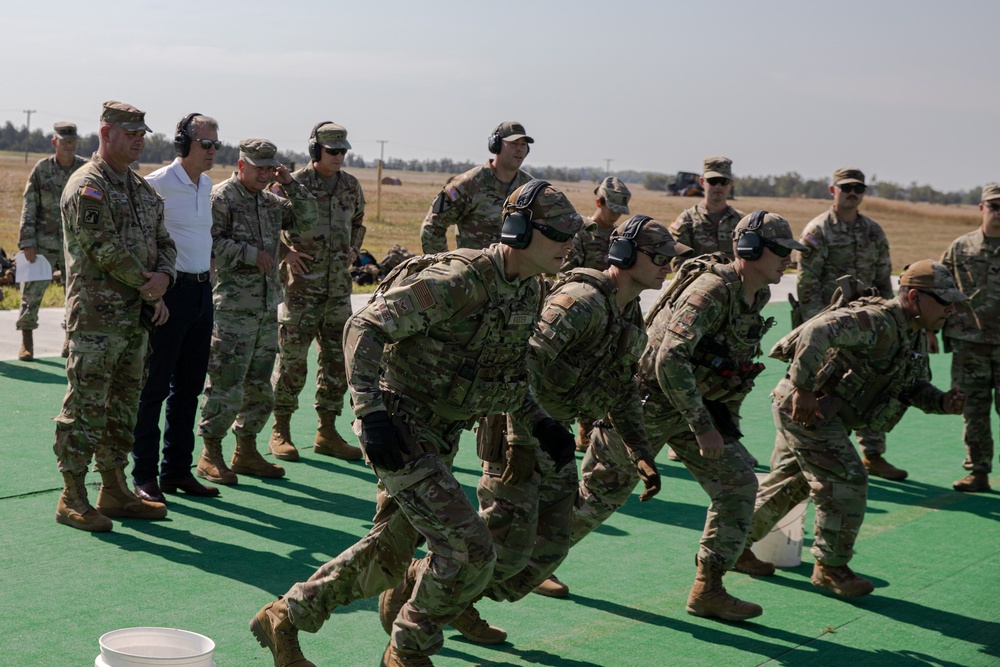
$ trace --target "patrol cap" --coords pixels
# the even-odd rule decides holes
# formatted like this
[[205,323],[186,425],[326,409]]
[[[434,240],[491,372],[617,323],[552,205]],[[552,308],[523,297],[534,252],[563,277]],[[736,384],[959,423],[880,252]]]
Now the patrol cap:
[[989,184],[982,187],[981,201],[984,202],[1000,199],[1000,184]]
[[77,132],[77,125],[69,122],[56,122],[53,126],[55,138],[74,141],[79,139]]
[[351,149],[351,146],[347,139],[347,131],[344,127],[334,123],[326,123],[317,128],[316,134],[316,142],[321,146],[332,149]]
[[943,301],[950,303],[957,303],[968,300],[968,296],[959,290],[950,271],[942,264],[936,261],[925,259],[905,266],[899,280],[900,287],[915,289],[932,292]]
[[837,185],[854,183],[865,184],[865,175],[861,170],[854,167],[842,167],[833,172],[833,184]]
[[729,179],[733,179],[731,167],[732,165],[732,160],[724,156],[711,156],[704,159],[703,164],[703,178],[707,178],[720,177]]
[[130,132],[135,131],[140,131],[152,132],[151,128],[145,124],[144,120],[145,112],[140,110],[133,106],[128,104],[116,101],[106,101],[103,106],[103,110],[100,119],[103,122],[119,125],[125,130]]
[[239,145],[240,151],[240,158],[252,165],[256,167],[279,166],[280,162],[275,157],[277,149],[275,144],[265,139],[258,138],[242,139]]
[[630,212],[628,207],[628,203],[631,197],[631,193],[622,181],[614,177],[606,177],[595,190],[596,195],[604,198],[609,209],[615,213],[622,215],[628,215]]
[[[671,257],[685,255],[692,252],[692,248],[674,240],[666,225],[654,219],[650,218],[644,222],[639,231],[633,239],[638,247]],[[623,223],[617,226],[610,237],[612,242],[616,239],[625,236],[628,225],[638,216],[634,216]]]
[[524,138],[527,143],[534,143],[534,139],[527,135],[524,127],[519,121],[504,121],[498,128],[496,133],[500,136],[501,140],[514,141]]
[[[565,194],[548,185],[536,195],[530,207],[526,209],[519,209],[530,211],[532,221],[552,227],[561,232],[575,234],[584,226],[583,220]],[[504,205],[504,217],[518,209],[516,203],[521,191],[533,182],[529,182],[513,191],[508,197]]]
[[760,236],[776,243],[781,246],[795,250],[804,251],[808,248],[795,239],[788,221],[779,215],[769,212],[765,214],[759,226],[753,229],[750,228],[750,222],[756,212],[743,216],[733,231],[733,239],[737,240],[743,231],[754,231]]

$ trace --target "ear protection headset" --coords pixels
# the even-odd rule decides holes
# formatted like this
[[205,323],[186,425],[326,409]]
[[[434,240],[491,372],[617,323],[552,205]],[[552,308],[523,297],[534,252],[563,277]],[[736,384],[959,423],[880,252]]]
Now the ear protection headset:
[[315,125],[312,129],[308,146],[308,152],[312,160],[318,162],[321,158],[323,148],[316,139],[318,129],[325,124],[333,124],[333,121],[321,121]]
[[751,215],[747,227],[741,231],[737,239],[736,255],[741,258],[750,261],[758,260],[763,255],[764,245],[761,235],[757,231],[761,226],[766,215],[768,215],[768,211],[764,210],[756,210]]
[[196,112],[187,115],[177,124],[173,144],[177,155],[182,158],[189,156],[192,140],[189,133],[191,121],[196,117],[204,115]]
[[635,240],[645,223],[652,219],[650,216],[636,214],[629,219],[621,236],[614,239],[609,248],[607,258],[608,264],[623,269],[627,269],[633,266],[637,259],[637,251],[638,245]]
[[[501,151],[503,140],[501,133],[501,131],[503,124],[499,124],[488,138],[488,149],[490,153],[497,154]],[[526,144],[527,154],[530,153],[530,144]]]
[[522,249],[527,248],[531,241],[533,229],[531,222],[532,215],[530,209],[538,195],[544,188],[550,186],[549,182],[539,179],[534,179],[525,185],[513,205],[505,208],[501,231],[500,242],[516,249]]

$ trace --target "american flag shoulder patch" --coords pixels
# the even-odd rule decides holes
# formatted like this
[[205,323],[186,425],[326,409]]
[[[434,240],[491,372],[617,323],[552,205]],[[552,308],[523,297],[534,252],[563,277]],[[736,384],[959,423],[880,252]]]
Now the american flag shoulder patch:
[[461,197],[460,193],[454,185],[450,185],[445,188],[445,191],[451,202],[457,201]]
[[86,197],[93,199],[97,201],[102,201],[104,196],[102,192],[91,186],[85,186],[81,192],[81,196]]
[[803,238],[804,243],[813,247],[818,248],[820,244],[819,239],[815,235],[811,233],[807,233]]

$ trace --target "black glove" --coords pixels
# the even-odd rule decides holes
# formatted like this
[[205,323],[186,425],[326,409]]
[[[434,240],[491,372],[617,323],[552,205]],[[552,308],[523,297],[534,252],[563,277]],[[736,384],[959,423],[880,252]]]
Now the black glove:
[[639,498],[640,502],[645,502],[649,500],[659,492],[661,488],[661,480],[654,459],[648,456],[637,459],[635,463],[637,468],[638,473],[644,485],[644,489]]
[[386,411],[378,411],[361,416],[362,426],[361,443],[366,455],[373,466],[390,471],[400,470],[405,464],[402,454],[410,454],[410,450],[396,427],[392,423]]
[[570,432],[561,426],[553,419],[549,417],[537,422],[532,431],[532,435],[539,441],[541,449],[554,461],[557,468],[561,468],[575,459],[575,438]]

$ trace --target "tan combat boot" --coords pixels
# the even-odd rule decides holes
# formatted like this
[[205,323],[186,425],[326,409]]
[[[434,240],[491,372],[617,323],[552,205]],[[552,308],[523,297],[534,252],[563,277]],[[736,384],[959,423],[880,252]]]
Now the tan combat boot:
[[93,532],[107,532],[112,530],[113,524],[111,520],[100,513],[89,504],[87,493],[84,481],[85,473],[74,474],[63,471],[64,489],[57,504],[56,519],[58,523],[82,530]]
[[303,655],[298,640],[298,630],[291,622],[288,615],[287,603],[280,597],[275,601],[270,603],[261,609],[250,622],[251,631],[262,647],[269,649],[273,657],[275,667],[316,667],[312,662],[307,660]]
[[349,461],[361,460],[363,456],[360,448],[348,444],[337,432],[335,428],[336,415],[330,412],[318,411],[318,429],[314,445],[314,452],[323,455]]
[[875,589],[871,581],[856,574],[846,565],[837,566],[825,565],[817,561],[814,566],[814,570],[811,579],[812,583],[818,587],[827,589],[844,598],[860,597],[869,594]]
[[559,598],[567,598],[569,595],[569,586],[562,582],[553,574],[533,589],[534,593],[548,597]]
[[167,508],[165,504],[143,500],[137,497],[129,488],[125,479],[123,469],[118,467],[108,470],[100,471],[102,483],[95,508],[103,515],[110,518],[130,518],[152,520],[165,518],[167,514]]
[[715,617],[731,621],[740,621],[760,616],[763,612],[759,605],[743,601],[728,594],[722,583],[722,579],[725,571],[720,564],[710,564],[697,560],[697,574],[687,602],[686,611],[690,614],[701,617]]
[[474,604],[470,603],[463,612],[448,623],[463,635],[469,642],[491,645],[503,643],[507,637],[507,632],[499,627],[493,626],[481,617]]
[[391,635],[393,625],[401,609],[411,596],[415,585],[416,575],[415,565],[419,561],[413,560],[405,573],[403,581],[396,587],[382,592],[379,597],[378,607],[380,622],[386,634]]
[[237,436],[236,441],[236,448],[230,466],[232,472],[264,478],[282,478],[286,472],[283,467],[267,462],[257,450],[255,436],[251,435]]
[[380,667],[433,667],[433,664],[428,656],[408,655],[399,653],[397,649],[390,643],[387,647],[380,663]]
[[991,489],[989,482],[988,474],[984,472],[974,472],[953,483],[953,488],[958,491],[965,492],[985,492]]
[[271,453],[276,459],[287,461],[299,461],[299,453],[291,440],[290,431],[290,420],[291,414],[284,414],[274,413],[274,423],[268,446]]
[[33,347],[33,331],[31,330],[25,329],[21,331],[22,337],[22,341],[18,356],[18,359],[22,361],[30,361],[34,360]]
[[905,480],[909,474],[906,470],[898,469],[886,460],[880,455],[873,454],[872,456],[863,456],[862,459],[863,464],[870,476],[875,476],[890,480],[897,481]]
[[734,565],[733,570],[742,573],[754,576],[773,576],[775,572],[775,565],[758,559],[749,546],[747,546],[742,553]]
[[199,459],[195,473],[199,477],[219,485],[236,485],[239,477],[226,465],[222,450],[222,439],[203,436],[203,451]]

